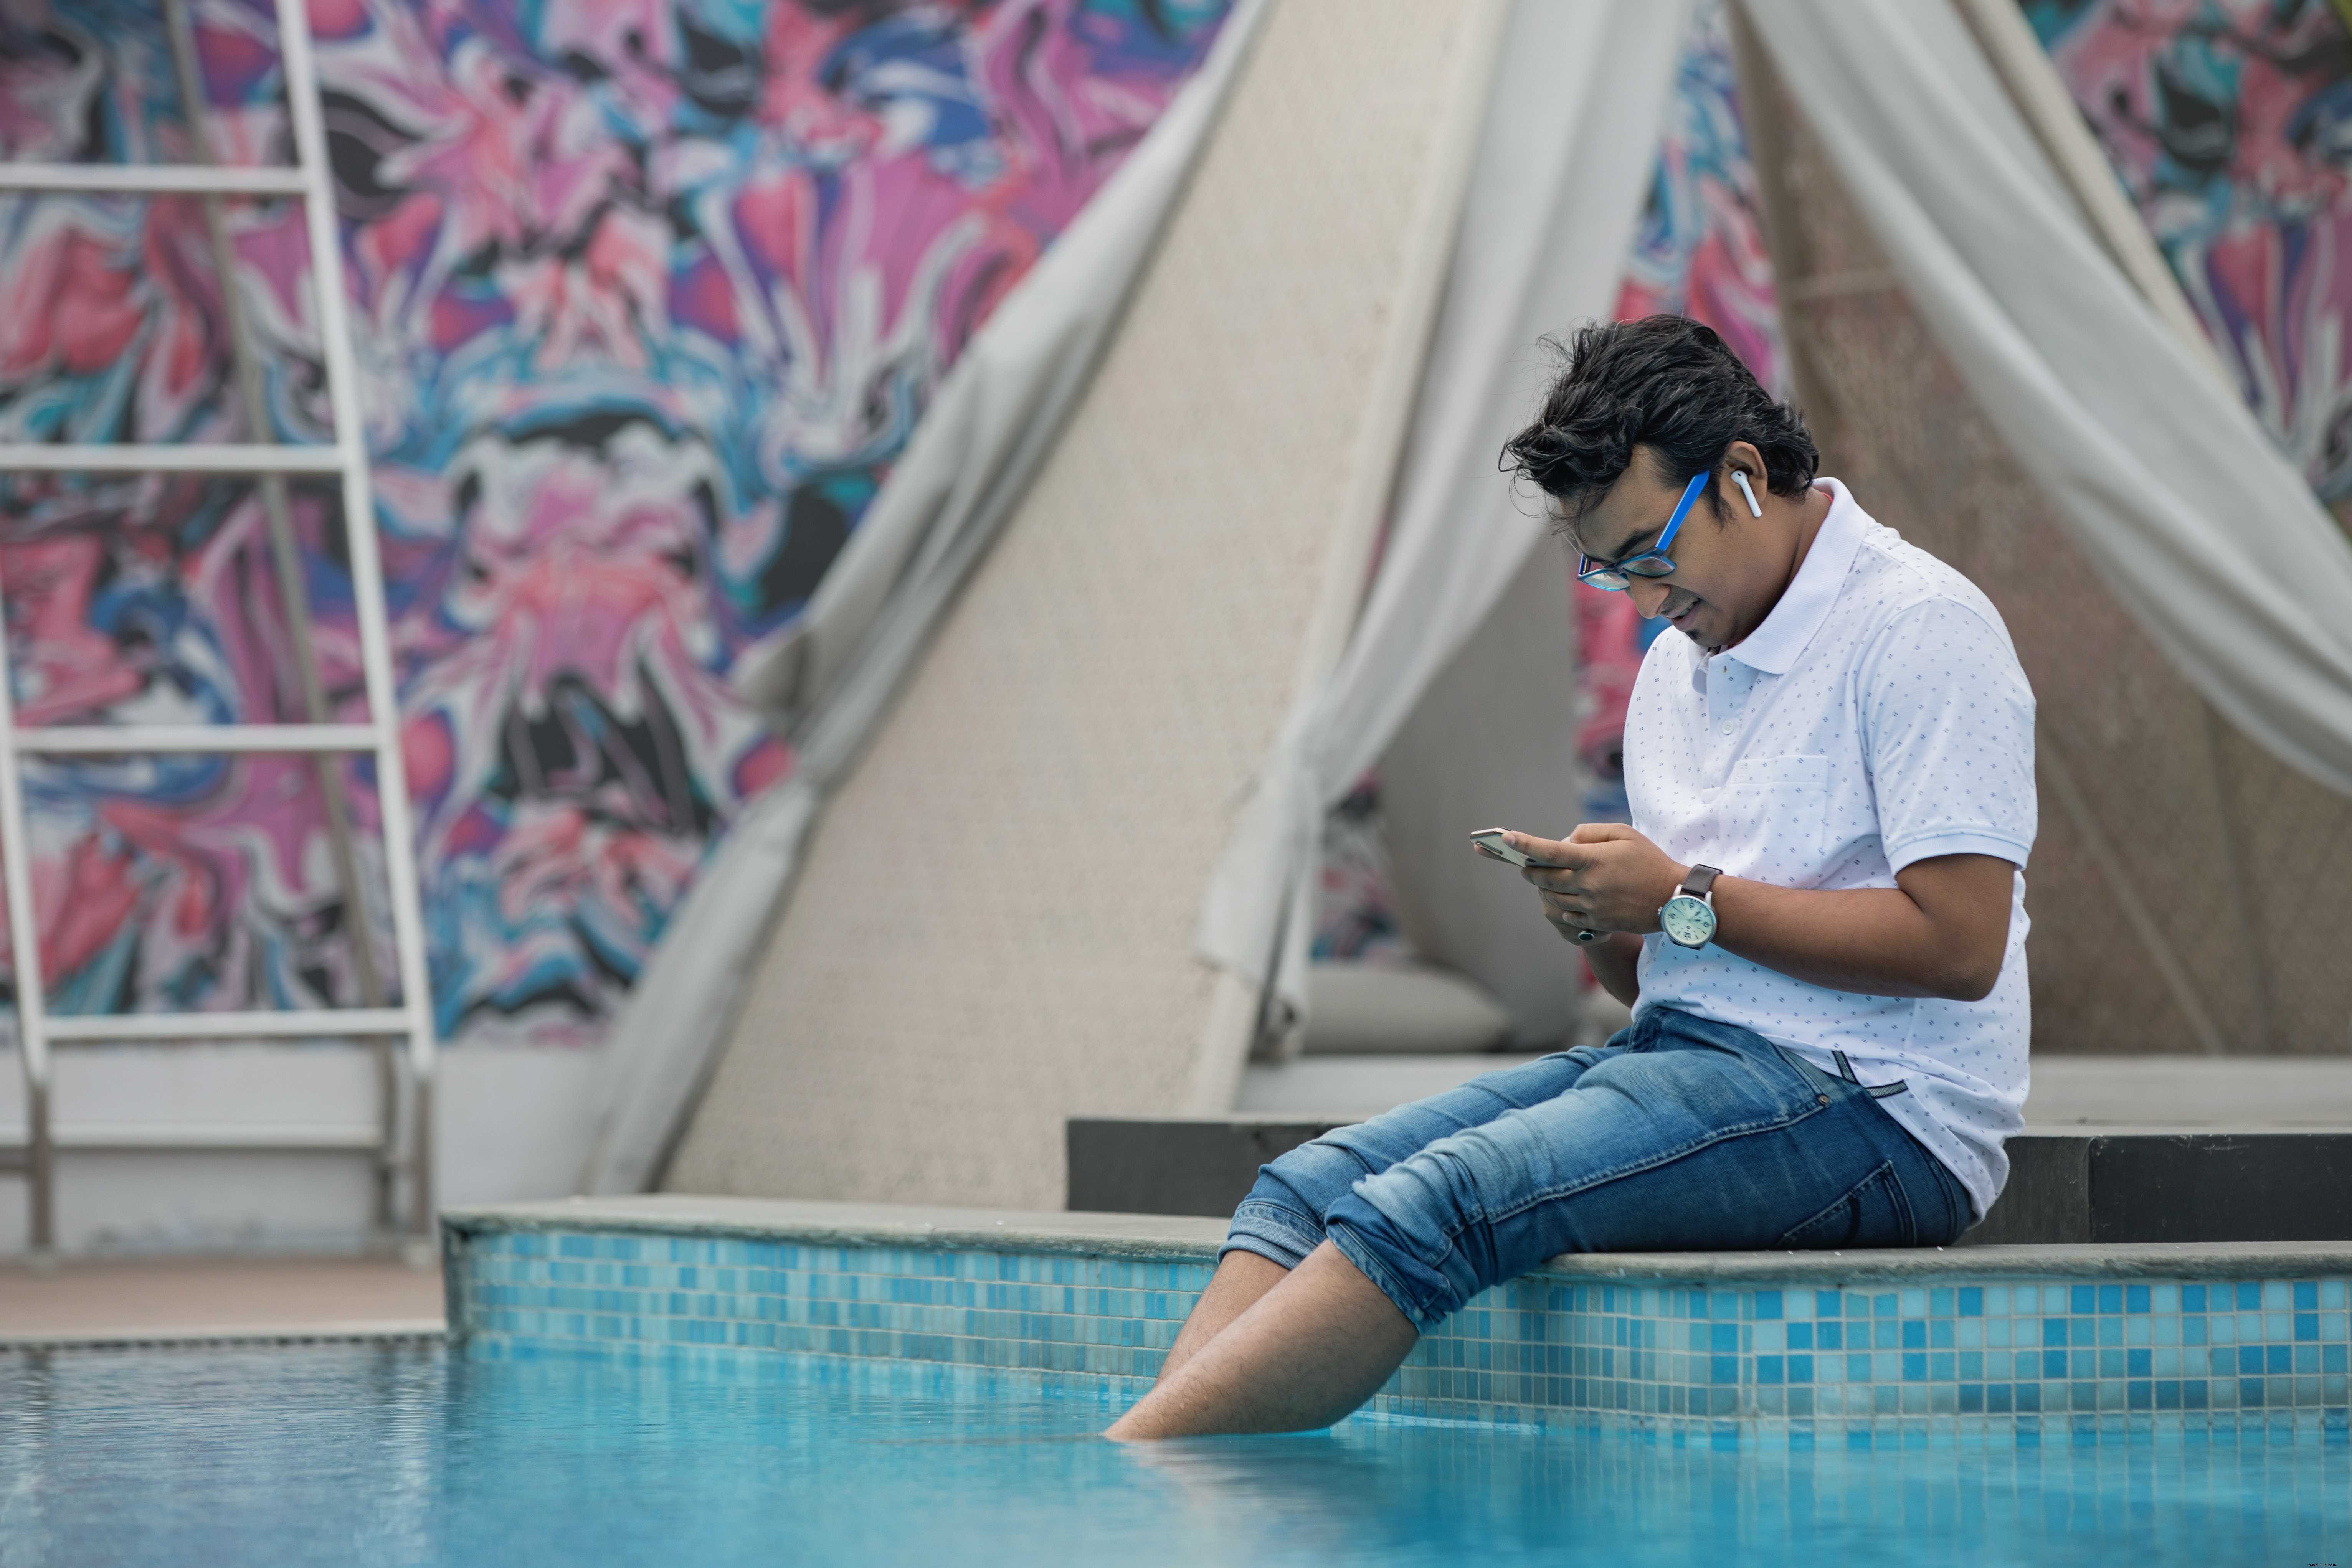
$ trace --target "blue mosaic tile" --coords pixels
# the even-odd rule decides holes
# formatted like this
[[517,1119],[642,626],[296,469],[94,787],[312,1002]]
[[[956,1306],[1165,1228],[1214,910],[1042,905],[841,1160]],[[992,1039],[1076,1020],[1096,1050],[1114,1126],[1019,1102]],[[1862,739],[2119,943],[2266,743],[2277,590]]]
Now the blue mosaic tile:
[[[1771,1426],[1777,1441],[1888,1441],[1906,1434],[2107,1435],[2175,1430],[2347,1432],[2352,1353],[2352,1281],[2337,1278],[2209,1282],[2006,1281],[1859,1291],[1780,1286],[1732,1291],[1559,1279],[1538,1274],[1487,1291],[1423,1341],[1370,1408],[1377,1417],[1530,1424],[1624,1417],[1685,1437]],[[474,1352],[501,1356],[730,1348],[885,1359],[940,1366],[1095,1375],[1132,1394],[1155,1374],[1213,1267],[1210,1262],[905,1248],[848,1248],[751,1239],[514,1231],[467,1237],[452,1256],[452,1278]]]

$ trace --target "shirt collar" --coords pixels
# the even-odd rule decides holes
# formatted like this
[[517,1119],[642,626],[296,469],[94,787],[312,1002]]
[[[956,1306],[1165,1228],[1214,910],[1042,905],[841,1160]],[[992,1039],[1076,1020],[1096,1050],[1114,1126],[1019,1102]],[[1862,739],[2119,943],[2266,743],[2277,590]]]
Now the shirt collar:
[[1785,674],[1816,633],[1840,592],[1871,519],[1853,500],[1844,486],[1832,477],[1814,482],[1832,496],[1832,507],[1792,580],[1763,622],[1745,640],[1724,653],[1761,674]]

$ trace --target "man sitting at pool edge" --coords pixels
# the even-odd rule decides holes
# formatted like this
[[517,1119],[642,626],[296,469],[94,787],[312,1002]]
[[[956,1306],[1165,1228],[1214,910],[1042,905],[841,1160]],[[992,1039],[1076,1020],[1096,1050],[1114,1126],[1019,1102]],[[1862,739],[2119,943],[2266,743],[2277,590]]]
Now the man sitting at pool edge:
[[1426,1330],[1482,1291],[1564,1252],[1931,1246],[1953,1242],[2000,1194],[2026,1092],[2029,1028],[2022,871],[2036,831],[2032,695],[1998,612],[1962,575],[1873,521],[1838,481],[1814,477],[1819,455],[1795,411],[1775,402],[1710,329],[1674,317],[1582,329],[1535,423],[1507,444],[1506,466],[1544,491],[1583,580],[1671,622],[1647,653],[1627,715],[1624,759],[1633,824],[1583,824],[1561,841],[1513,832],[1544,912],[1635,1016],[1608,1044],[1543,1057],[1314,1140],[1265,1166],[1154,1387],[1108,1431],[1116,1439],[1318,1428],[1371,1396]]

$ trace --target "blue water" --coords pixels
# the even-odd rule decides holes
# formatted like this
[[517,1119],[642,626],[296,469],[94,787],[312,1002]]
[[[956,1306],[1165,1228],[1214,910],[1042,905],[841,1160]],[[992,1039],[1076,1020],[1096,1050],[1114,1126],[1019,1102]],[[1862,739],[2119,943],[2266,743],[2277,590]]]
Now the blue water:
[[1350,1421],[1328,1434],[1119,1448],[1095,1438],[1114,1407],[1087,1384],[1054,1387],[896,1365],[758,1356],[654,1369],[600,1363],[467,1361],[432,1348],[337,1347],[0,1355],[0,1564],[492,1564],[1172,1563],[1738,1563],[1746,1568],[1889,1563],[2300,1564],[2352,1561],[2352,1451],[2340,1440],[2000,1445],[1894,1451],[1715,1452],[1622,1432],[1538,1435]]

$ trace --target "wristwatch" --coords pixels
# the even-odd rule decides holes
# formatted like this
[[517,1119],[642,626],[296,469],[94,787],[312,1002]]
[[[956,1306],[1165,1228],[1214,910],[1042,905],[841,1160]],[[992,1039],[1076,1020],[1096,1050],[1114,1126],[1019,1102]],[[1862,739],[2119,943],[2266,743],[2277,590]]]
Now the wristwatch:
[[1675,945],[1694,949],[1704,947],[1713,939],[1717,929],[1717,916],[1712,905],[1712,884],[1722,873],[1719,868],[1696,863],[1674,895],[1657,912],[1663,932]]

